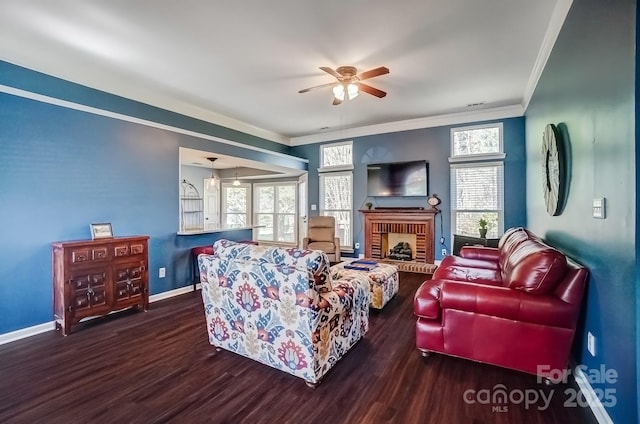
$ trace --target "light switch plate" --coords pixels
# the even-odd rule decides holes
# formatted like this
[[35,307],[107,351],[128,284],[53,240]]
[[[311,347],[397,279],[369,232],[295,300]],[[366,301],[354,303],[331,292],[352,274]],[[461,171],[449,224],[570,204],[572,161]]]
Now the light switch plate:
[[592,201],[592,214],[593,218],[601,219],[605,219],[606,215],[606,199],[604,198],[594,198]]

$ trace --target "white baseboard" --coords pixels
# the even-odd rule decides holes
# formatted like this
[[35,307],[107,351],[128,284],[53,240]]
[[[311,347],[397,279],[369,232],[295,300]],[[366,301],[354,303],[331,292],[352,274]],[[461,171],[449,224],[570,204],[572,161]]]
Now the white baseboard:
[[[190,286],[183,287],[160,293],[153,295],[149,296],[149,302],[151,303],[184,294],[188,293],[193,291],[193,285],[188,285]],[[196,286],[196,289],[200,287],[199,282]]]
[[55,330],[55,321],[48,322],[25,328],[6,333],[0,335],[0,345],[8,343],[39,334],[43,333],[48,331]]
[[599,424],[614,424],[613,420],[611,419],[596,393],[594,391],[583,371],[574,365],[573,370],[574,378],[580,389],[585,394],[584,398],[594,400],[588,404]]
[[[29,337],[49,331],[55,330],[55,321],[48,322],[2,334],[0,334],[0,345],[8,343]],[[193,285],[187,286],[149,296],[149,302],[151,303],[191,292],[193,291]],[[200,284],[197,284],[196,288],[200,288]]]

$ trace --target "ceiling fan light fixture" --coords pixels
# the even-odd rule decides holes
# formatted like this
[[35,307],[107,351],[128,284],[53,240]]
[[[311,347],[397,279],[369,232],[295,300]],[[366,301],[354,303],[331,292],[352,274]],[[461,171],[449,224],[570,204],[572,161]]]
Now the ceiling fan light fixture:
[[351,100],[358,96],[359,92],[359,88],[357,84],[353,83],[346,84],[339,84],[333,87],[333,93],[335,98],[343,102],[345,98],[345,92],[347,99]]
[[366,71],[358,74],[356,68],[352,66],[341,66],[335,70],[328,67],[320,67],[320,69],[337,79],[337,82],[322,84],[297,91],[300,93],[305,93],[318,88],[332,87],[334,97],[333,106],[341,105],[345,99],[351,100],[358,96],[361,91],[379,98],[385,97],[387,93],[362,82],[362,81],[390,73],[389,69],[383,66]]
[[359,92],[359,88],[357,84],[353,83],[349,83],[347,86],[347,91],[349,100],[351,100],[358,96]]

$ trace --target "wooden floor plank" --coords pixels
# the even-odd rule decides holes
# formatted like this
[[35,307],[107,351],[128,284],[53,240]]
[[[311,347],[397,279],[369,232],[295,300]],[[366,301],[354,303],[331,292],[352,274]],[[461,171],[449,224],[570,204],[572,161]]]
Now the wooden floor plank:
[[[127,311],[80,324],[68,338],[50,332],[0,346],[0,422],[5,423],[404,423],[470,423],[474,424],[503,423],[596,423],[589,409],[564,407],[566,384],[549,388],[537,383],[534,376],[438,354],[423,359],[415,349],[415,321],[412,311],[413,293],[425,278],[423,274],[401,273],[399,293],[380,311],[371,311],[369,333],[329,372],[316,390],[307,388],[302,380],[230,352],[217,352],[208,342],[200,292],[194,292],[152,304],[147,313]],[[542,401],[527,408],[521,404],[509,404],[504,412],[495,411],[490,404],[467,404],[462,396],[467,389],[490,389],[501,383],[511,390],[555,390],[550,407],[541,411]]]

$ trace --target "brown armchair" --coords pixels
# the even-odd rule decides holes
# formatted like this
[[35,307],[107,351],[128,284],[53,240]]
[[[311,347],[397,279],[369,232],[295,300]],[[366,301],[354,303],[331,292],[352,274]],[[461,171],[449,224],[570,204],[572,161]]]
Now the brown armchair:
[[308,236],[303,239],[303,249],[324,251],[327,255],[330,262],[340,262],[340,239],[335,236],[335,218],[332,216],[314,216],[309,218],[308,229]]

